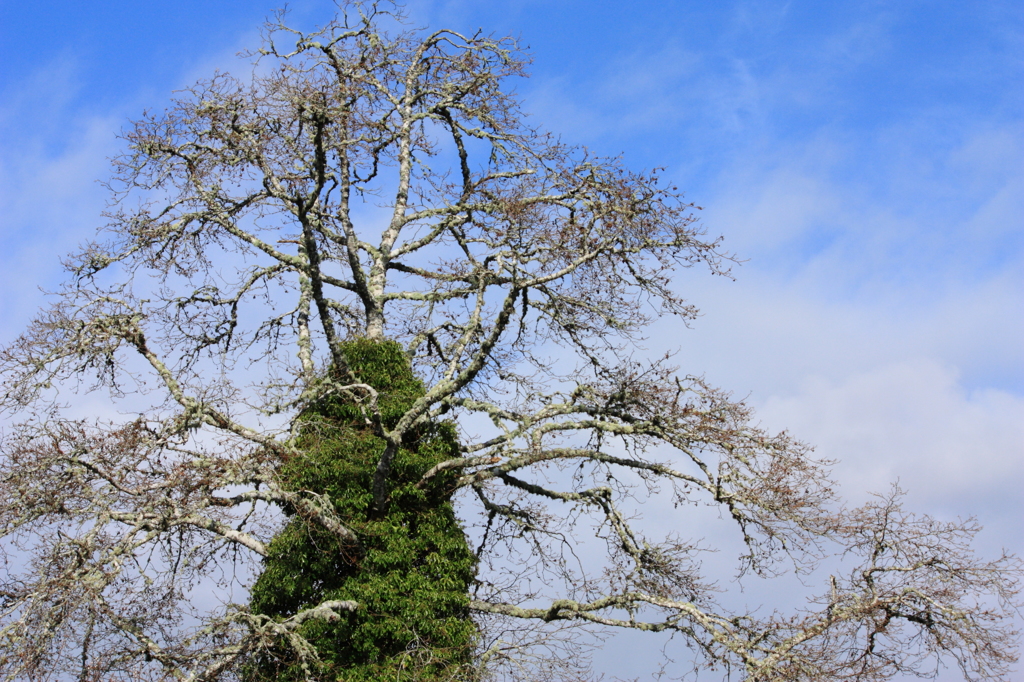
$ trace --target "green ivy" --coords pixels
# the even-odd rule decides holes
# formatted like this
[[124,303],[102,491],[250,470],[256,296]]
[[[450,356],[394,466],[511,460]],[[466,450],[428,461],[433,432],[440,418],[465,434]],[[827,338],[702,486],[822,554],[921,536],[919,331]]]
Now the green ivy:
[[[250,682],[302,680],[306,677],[330,681],[472,680],[472,657],[477,631],[468,611],[468,591],[475,572],[474,558],[451,505],[452,475],[439,476],[425,489],[415,485],[432,465],[459,455],[455,431],[450,423],[427,423],[408,435],[392,464],[389,504],[381,514],[372,508],[372,475],[385,445],[351,399],[331,396],[303,411],[297,444],[304,455],[281,464],[280,475],[288,489],[328,495],[340,517],[359,536],[359,546],[348,546],[318,525],[284,509],[292,518],[270,543],[262,572],[251,591],[251,611],[281,619],[326,600],[355,600],[360,606],[355,612],[341,614],[340,621],[308,620],[299,631],[315,648],[321,661],[305,672],[284,643],[252,660],[242,676]],[[359,340],[344,345],[344,356],[355,377],[379,391],[378,405],[385,427],[390,429],[425,390],[396,342]]]

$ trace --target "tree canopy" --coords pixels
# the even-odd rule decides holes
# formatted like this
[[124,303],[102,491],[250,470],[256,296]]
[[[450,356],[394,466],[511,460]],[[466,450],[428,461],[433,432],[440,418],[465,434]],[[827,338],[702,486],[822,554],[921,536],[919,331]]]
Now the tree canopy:
[[[665,361],[637,361],[636,347],[654,318],[696,316],[672,276],[688,266],[726,275],[731,258],[697,221],[697,208],[657,172],[637,172],[528,125],[510,84],[529,62],[512,38],[406,29],[391,5],[343,3],[335,21],[309,34],[288,27],[284,13],[269,23],[246,78],[217,74],[129,126],[108,183],[112,199],[101,236],[68,258],[69,281],[21,338],[2,352],[3,408],[13,417],[3,437],[0,519],[5,561],[0,582],[0,672],[8,679],[564,679],[585,675],[585,657],[542,655],[546,648],[578,645],[577,632],[616,628],[675,633],[699,670],[724,669],[746,680],[883,680],[953,661],[968,679],[1002,679],[1015,660],[1020,562],[1012,555],[983,560],[970,551],[974,522],[942,522],[903,511],[898,490],[856,510],[838,501],[825,463],[796,439],[759,428],[745,404]],[[843,573],[815,578],[821,587],[790,613],[725,610],[698,559],[707,542],[645,532],[634,507],[650,495],[670,498],[682,519],[694,503],[718,507],[743,541],[740,571],[767,576],[786,570],[806,572],[829,556],[845,557]],[[575,552],[596,535],[604,556]],[[87,395],[90,417],[82,418],[72,395]]]

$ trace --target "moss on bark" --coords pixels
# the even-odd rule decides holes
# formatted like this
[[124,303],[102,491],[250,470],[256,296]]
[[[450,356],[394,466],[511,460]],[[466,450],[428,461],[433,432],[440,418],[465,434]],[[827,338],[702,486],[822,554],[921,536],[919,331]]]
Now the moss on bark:
[[[308,408],[300,417],[303,422],[298,442],[304,456],[281,464],[281,477],[289,489],[328,495],[340,517],[360,537],[360,546],[347,546],[318,525],[286,509],[291,519],[270,544],[263,571],[253,586],[250,604],[253,612],[283,619],[325,600],[355,600],[360,607],[333,622],[318,620],[304,622],[300,632],[316,649],[321,662],[305,672],[284,645],[260,656],[247,667],[244,677],[253,682],[313,679],[352,682],[359,680],[472,680],[472,657],[477,631],[468,611],[468,591],[475,572],[474,558],[451,504],[451,477],[440,476],[426,489],[415,485],[432,465],[459,455],[455,431],[449,423],[427,423],[408,434],[394,460],[389,482],[390,497],[386,510],[374,511],[372,490],[373,474],[385,445],[351,399],[331,396]],[[397,342],[360,340],[347,343],[343,352],[353,374],[379,392],[378,405],[386,428],[392,427],[424,390]]]

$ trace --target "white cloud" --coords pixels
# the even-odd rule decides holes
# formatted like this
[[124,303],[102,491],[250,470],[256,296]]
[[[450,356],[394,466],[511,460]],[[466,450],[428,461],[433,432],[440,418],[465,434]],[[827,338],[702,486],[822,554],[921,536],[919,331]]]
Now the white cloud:
[[[67,103],[59,88],[52,91],[28,87],[16,103],[11,101],[3,113],[2,125],[6,132],[18,131],[17,135],[8,135],[0,147],[0,231],[4,244],[3,267],[0,271],[0,285],[5,293],[0,310],[5,322],[6,340],[18,332],[44,300],[37,287],[54,288],[61,279],[60,258],[93,235],[102,221],[105,193],[96,181],[108,174],[107,158],[116,150],[115,136],[120,123],[115,116],[87,114],[72,116],[58,110]],[[47,73],[58,83],[67,70],[61,63],[37,73],[32,82],[48,82]]]
[[957,369],[930,359],[918,358],[853,373],[838,381],[817,375],[805,378],[797,391],[768,397],[758,413],[772,427],[788,427],[792,432],[817,445],[820,455],[841,460],[835,471],[849,497],[857,498],[867,491],[885,491],[890,483],[900,478],[914,498],[932,507],[963,513],[993,495],[1012,503],[1024,487],[1024,397],[994,389],[967,390],[960,382]]

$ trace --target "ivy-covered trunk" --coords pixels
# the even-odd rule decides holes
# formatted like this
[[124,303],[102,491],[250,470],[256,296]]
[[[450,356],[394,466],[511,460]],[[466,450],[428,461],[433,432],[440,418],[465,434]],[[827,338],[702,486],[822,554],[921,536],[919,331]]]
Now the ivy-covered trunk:
[[[373,505],[373,472],[386,445],[351,399],[333,395],[308,408],[300,417],[302,425],[298,444],[304,455],[281,464],[281,476],[290,489],[329,496],[341,520],[358,535],[360,543],[348,545],[319,525],[286,508],[291,520],[270,544],[264,567],[251,592],[251,611],[281,619],[327,600],[353,600],[360,606],[353,612],[341,613],[339,621],[311,620],[302,625],[301,635],[316,648],[320,663],[305,671],[288,646],[265,652],[248,666],[244,676],[252,682],[318,679],[337,681],[376,680],[470,680],[477,630],[468,613],[468,591],[475,572],[474,558],[449,500],[453,489],[441,475],[425,488],[415,487],[425,472],[439,462],[459,455],[454,427],[446,423],[428,423],[408,434],[394,460],[389,481],[390,496],[386,508],[378,510]],[[391,428],[424,392],[399,344],[391,341],[357,340],[344,344],[344,356],[355,378],[379,391],[378,406],[385,428]]]

